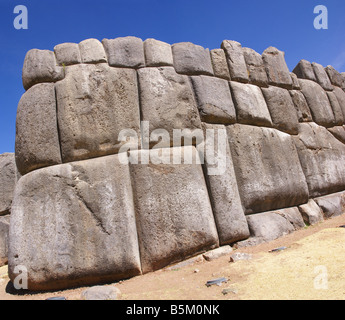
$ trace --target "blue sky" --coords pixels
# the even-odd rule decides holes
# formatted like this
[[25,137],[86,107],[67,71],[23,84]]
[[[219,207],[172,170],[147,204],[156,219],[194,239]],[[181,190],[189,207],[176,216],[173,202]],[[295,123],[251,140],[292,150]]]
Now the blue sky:
[[[285,52],[288,66],[291,71],[301,58],[317,62],[325,66],[331,64],[341,72],[345,72],[345,0],[291,0],[287,1],[275,0],[248,1],[218,0],[114,0],[61,0],[57,1],[45,0],[0,0],[0,120],[0,152],[14,152],[16,111],[18,102],[24,92],[21,79],[22,64],[27,51],[33,48],[53,50],[55,45],[65,42],[79,42],[88,38],[113,38],[130,35],[142,38],[153,38],[173,44],[178,42],[189,41],[210,49],[219,48],[222,40],[226,39],[239,41],[244,46],[252,48],[261,54],[268,46],[274,46]],[[13,25],[13,21],[16,16],[13,12],[16,5],[25,5],[28,10],[29,25],[27,30],[16,30]],[[325,5],[328,10],[328,30],[316,30],[312,24],[317,15],[313,13],[315,5]]]

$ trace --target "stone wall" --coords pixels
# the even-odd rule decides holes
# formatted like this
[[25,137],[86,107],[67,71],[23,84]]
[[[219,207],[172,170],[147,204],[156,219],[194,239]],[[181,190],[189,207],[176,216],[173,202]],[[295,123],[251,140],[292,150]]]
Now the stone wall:
[[[284,52],[272,47],[260,54],[234,41],[224,40],[220,49],[209,50],[191,43],[179,43],[172,45],[152,39],[142,40],[135,37],[99,40],[89,39],[78,44],[68,43],[58,45],[52,51],[32,49],[26,54],[23,70],[23,84],[26,91],[18,104],[15,158],[21,177],[16,186],[12,207],[9,237],[9,276],[14,281],[16,265],[24,265],[28,270],[29,290],[46,290],[119,280],[158,269],[222,245],[244,246],[271,240],[345,211],[345,77],[330,66],[326,67],[302,60],[291,74],[285,62]],[[217,162],[219,154],[226,155],[222,174],[212,174]],[[194,133],[212,131],[214,135],[200,142]],[[175,139],[176,129],[184,130],[184,139]],[[213,153],[204,152],[210,145],[217,146]],[[178,154],[180,162],[172,161]]]

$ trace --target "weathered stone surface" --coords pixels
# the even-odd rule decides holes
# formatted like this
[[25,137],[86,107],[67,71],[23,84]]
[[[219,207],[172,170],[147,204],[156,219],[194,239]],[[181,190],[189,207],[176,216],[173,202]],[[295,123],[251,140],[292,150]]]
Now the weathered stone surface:
[[8,263],[8,252],[9,236],[10,215],[5,215],[0,217],[0,266],[2,266]]
[[224,50],[222,49],[214,49],[210,51],[211,59],[215,76],[218,77],[222,78],[226,80],[230,80],[230,74]]
[[80,51],[81,59],[83,63],[100,63],[107,62],[107,60],[105,52],[101,42],[99,40],[95,39],[87,39],[79,43],[79,47]]
[[285,53],[273,47],[269,47],[263,52],[262,56],[265,66],[268,78],[269,84],[279,86],[288,89],[292,89],[292,81],[289,70],[285,61]]
[[36,85],[28,90],[22,97],[18,105],[16,123],[16,137],[15,144],[16,162],[19,172],[23,175],[35,169],[62,163],[61,158],[58,132],[57,121],[55,92],[53,83],[44,83]]
[[286,208],[278,210],[274,210],[275,213],[280,215],[290,222],[294,228],[296,230],[306,227],[302,216],[298,208],[299,207],[292,207],[290,208]]
[[54,52],[47,50],[43,50],[33,49],[28,51],[25,57],[22,73],[22,80],[25,90],[27,90],[34,85],[39,83],[48,82],[55,82],[61,80],[64,76],[64,72],[63,68],[58,66],[55,57]]
[[236,252],[232,254],[231,254],[230,258],[230,262],[236,262],[242,260],[251,260],[253,256],[252,255],[252,254],[245,253],[241,252]]
[[339,126],[340,125],[344,124],[344,118],[341,107],[335,94],[333,93],[335,92],[326,92],[331,106],[333,111],[334,119],[334,124]]
[[79,45],[75,43],[63,43],[54,47],[54,50],[57,62],[60,66],[66,66],[81,63],[81,57],[79,47]]
[[290,90],[289,92],[294,104],[299,122],[309,122],[313,121],[311,113],[309,107],[305,98],[302,92],[298,90]]
[[[144,273],[152,271],[218,246],[218,237],[201,165],[184,163],[185,157],[182,156],[181,164],[172,164],[173,152],[181,152],[186,157],[186,153],[196,159],[198,156],[195,147],[184,147],[179,148],[134,151],[130,151],[130,163],[141,157],[151,156],[149,164],[132,164],[130,167],[133,184],[137,223],[142,269]],[[156,153],[162,152],[160,158]]]
[[261,55],[254,50],[249,48],[243,48],[243,52],[249,76],[249,82],[252,84],[262,87],[267,87],[268,85],[268,80],[266,72],[264,63],[262,59]]
[[298,78],[302,79],[306,79],[311,80],[316,82],[317,81],[316,77],[314,73],[314,70],[311,63],[308,61],[303,59],[299,61],[299,62],[294,69],[293,72],[294,73],[296,74]]
[[271,117],[264,98],[262,93],[259,87],[254,85],[248,84],[244,84],[232,81],[231,80],[230,84],[232,91],[235,105],[237,112],[237,119],[239,123],[246,124],[256,125],[261,126],[267,126],[272,127],[272,122]]
[[292,99],[289,93],[289,91],[283,88],[272,86],[268,88],[261,88],[266,101],[267,106],[269,110],[273,125],[277,129],[283,131],[290,134],[298,134],[298,119],[296,110]]
[[84,290],[81,294],[81,299],[84,300],[118,300],[121,296],[121,292],[117,287],[113,286],[94,286]]
[[122,129],[130,129],[139,134],[140,122],[139,99],[138,95],[137,78],[135,70],[123,68],[112,68],[105,64],[89,65],[81,64],[68,67],[65,79],[56,84],[57,105],[62,157],[64,162],[86,159],[116,153],[124,143],[119,140],[119,134]]
[[226,80],[208,76],[195,76],[191,77],[197,101],[201,119],[203,122],[216,123],[231,124],[236,122],[236,114],[235,107],[232,100],[229,84]]
[[326,218],[330,218],[332,217],[341,215],[345,213],[345,192],[340,192],[336,193],[317,198],[314,199],[315,201],[322,210]]
[[294,137],[300,160],[308,185],[310,197],[316,197],[335,192],[345,189],[345,145],[336,139],[327,129],[312,122],[310,123],[301,123],[298,136]]
[[315,77],[316,75],[316,80],[321,86],[324,90],[331,91],[333,90],[333,86],[330,81],[327,73],[325,70],[325,68],[320,64],[313,62],[312,65],[314,71]]
[[[187,76],[177,74],[173,67],[161,67],[159,68],[145,68],[138,70],[142,119],[144,121],[149,121],[149,129],[151,137],[151,142],[160,136],[158,130],[156,135],[151,133],[157,129],[163,129],[167,130],[170,136],[171,142],[173,141],[173,129],[200,129],[201,123],[199,114],[191,84]],[[148,141],[142,141],[147,148]]]
[[299,79],[299,82],[301,86],[302,92],[305,97],[309,107],[312,114],[313,120],[318,124],[326,127],[330,127],[334,125],[335,121],[333,111],[326,93],[319,84],[313,81],[309,80]]
[[32,172],[21,178],[16,189],[13,205],[9,235],[10,240],[9,251],[9,275],[12,282],[16,276],[15,267],[23,264],[27,269],[29,290],[54,290],[76,286],[113,281],[137,275],[141,273],[133,199],[128,165],[120,164],[118,155],[114,155],[95,159],[54,166]]
[[342,110],[344,118],[345,121],[345,92],[341,89],[337,87],[334,87],[334,91],[333,92],[337,98],[340,106]]
[[343,81],[342,88],[345,92],[345,72],[342,72],[341,74]]
[[327,73],[332,84],[339,87],[342,87],[342,84],[343,80],[341,74],[332,66],[330,65],[326,67],[325,70]]
[[249,214],[294,206],[308,202],[308,190],[306,182],[299,160],[296,148],[290,135],[270,128],[264,128],[235,124],[227,128],[233,161],[236,174],[239,191],[246,214]]
[[173,61],[172,50],[170,44],[150,38],[151,39],[146,39],[144,42],[144,50],[146,62],[146,66],[148,67],[169,66],[173,66]]
[[114,39],[103,39],[102,43],[103,43],[108,58],[108,62],[110,66],[117,67],[140,68],[145,66],[145,60],[144,47],[142,39],[135,37],[130,36],[126,37],[122,37]]
[[[229,244],[249,237],[249,231],[239,193],[231,154],[226,132],[225,126],[217,125],[203,124],[206,140],[206,146],[215,146],[211,153],[205,152],[204,161],[205,165],[205,175],[208,185],[211,202],[219,236],[220,244]],[[207,130],[213,129],[214,137],[208,136]]]
[[323,216],[323,212],[313,199],[310,199],[307,204],[299,205],[299,209],[306,224],[311,225],[317,224],[318,223],[324,220]]
[[190,75],[213,75],[213,71],[209,49],[205,49],[201,46],[188,42],[180,42],[172,45],[173,58],[174,62],[174,66],[177,73],[185,74]]
[[224,246],[214,249],[203,254],[203,258],[204,257],[206,261],[212,261],[217,259],[223,256],[228,255],[233,251],[232,247],[228,245]]
[[299,90],[301,89],[298,81],[298,77],[294,73],[290,72],[290,74],[292,81],[292,89],[295,90]]
[[10,213],[12,201],[14,193],[15,185],[17,180],[16,176],[16,172],[15,155],[12,153],[5,153],[0,155],[0,186],[1,184],[0,193],[0,215],[4,215]]
[[340,141],[345,144],[345,126],[334,126],[336,127],[328,128],[328,131],[332,133],[334,137],[338,139]]
[[228,40],[224,40],[221,45],[221,47],[225,52],[230,73],[231,80],[246,83],[250,82],[249,81],[248,73],[246,63],[242,49],[241,43],[234,41]]

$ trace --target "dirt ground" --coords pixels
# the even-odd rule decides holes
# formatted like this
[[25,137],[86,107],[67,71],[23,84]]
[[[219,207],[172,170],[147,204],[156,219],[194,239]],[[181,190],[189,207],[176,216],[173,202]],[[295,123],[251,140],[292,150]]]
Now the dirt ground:
[[[210,262],[199,262],[179,268],[166,269],[140,276],[114,284],[122,291],[122,300],[220,300],[287,300],[341,300],[345,299],[345,277],[344,273],[345,259],[345,228],[338,227],[345,224],[345,214],[315,225],[310,226],[274,241],[256,246],[234,250],[234,252],[243,252],[252,254],[252,259],[233,262],[229,262],[229,255]],[[81,293],[86,287],[55,292],[19,295],[7,292],[9,280],[7,274],[7,265],[0,269],[0,300],[44,300],[50,297],[63,296],[68,300],[79,300]],[[215,285],[208,287],[204,284],[208,281],[219,277],[224,277],[229,280],[220,286]],[[268,252],[272,249],[283,246],[287,249],[277,252]]]

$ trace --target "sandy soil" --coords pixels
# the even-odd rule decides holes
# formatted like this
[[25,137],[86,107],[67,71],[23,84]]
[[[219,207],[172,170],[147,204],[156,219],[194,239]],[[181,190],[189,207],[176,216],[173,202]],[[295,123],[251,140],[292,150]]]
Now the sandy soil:
[[[345,299],[345,278],[344,274],[345,256],[345,228],[337,228],[341,225],[345,225],[345,214],[314,226],[310,226],[274,241],[253,247],[243,248],[233,251],[244,252],[252,254],[252,259],[233,262],[229,262],[229,255],[210,262],[201,262],[179,268],[173,268],[169,270],[163,270],[140,276],[114,284],[122,291],[122,300],[172,300],[192,300],[196,299],[205,300],[242,300],[279,299],[310,300],[315,299],[328,300]],[[84,288],[54,292],[18,295],[8,292],[9,282],[7,274],[7,266],[0,268],[0,300],[41,300],[56,296],[64,296],[68,300],[78,300]],[[228,282],[218,286],[205,287],[206,281],[221,277],[227,278]],[[283,246],[287,247],[284,251],[268,252],[272,249]],[[222,292],[226,289],[227,293]]]

